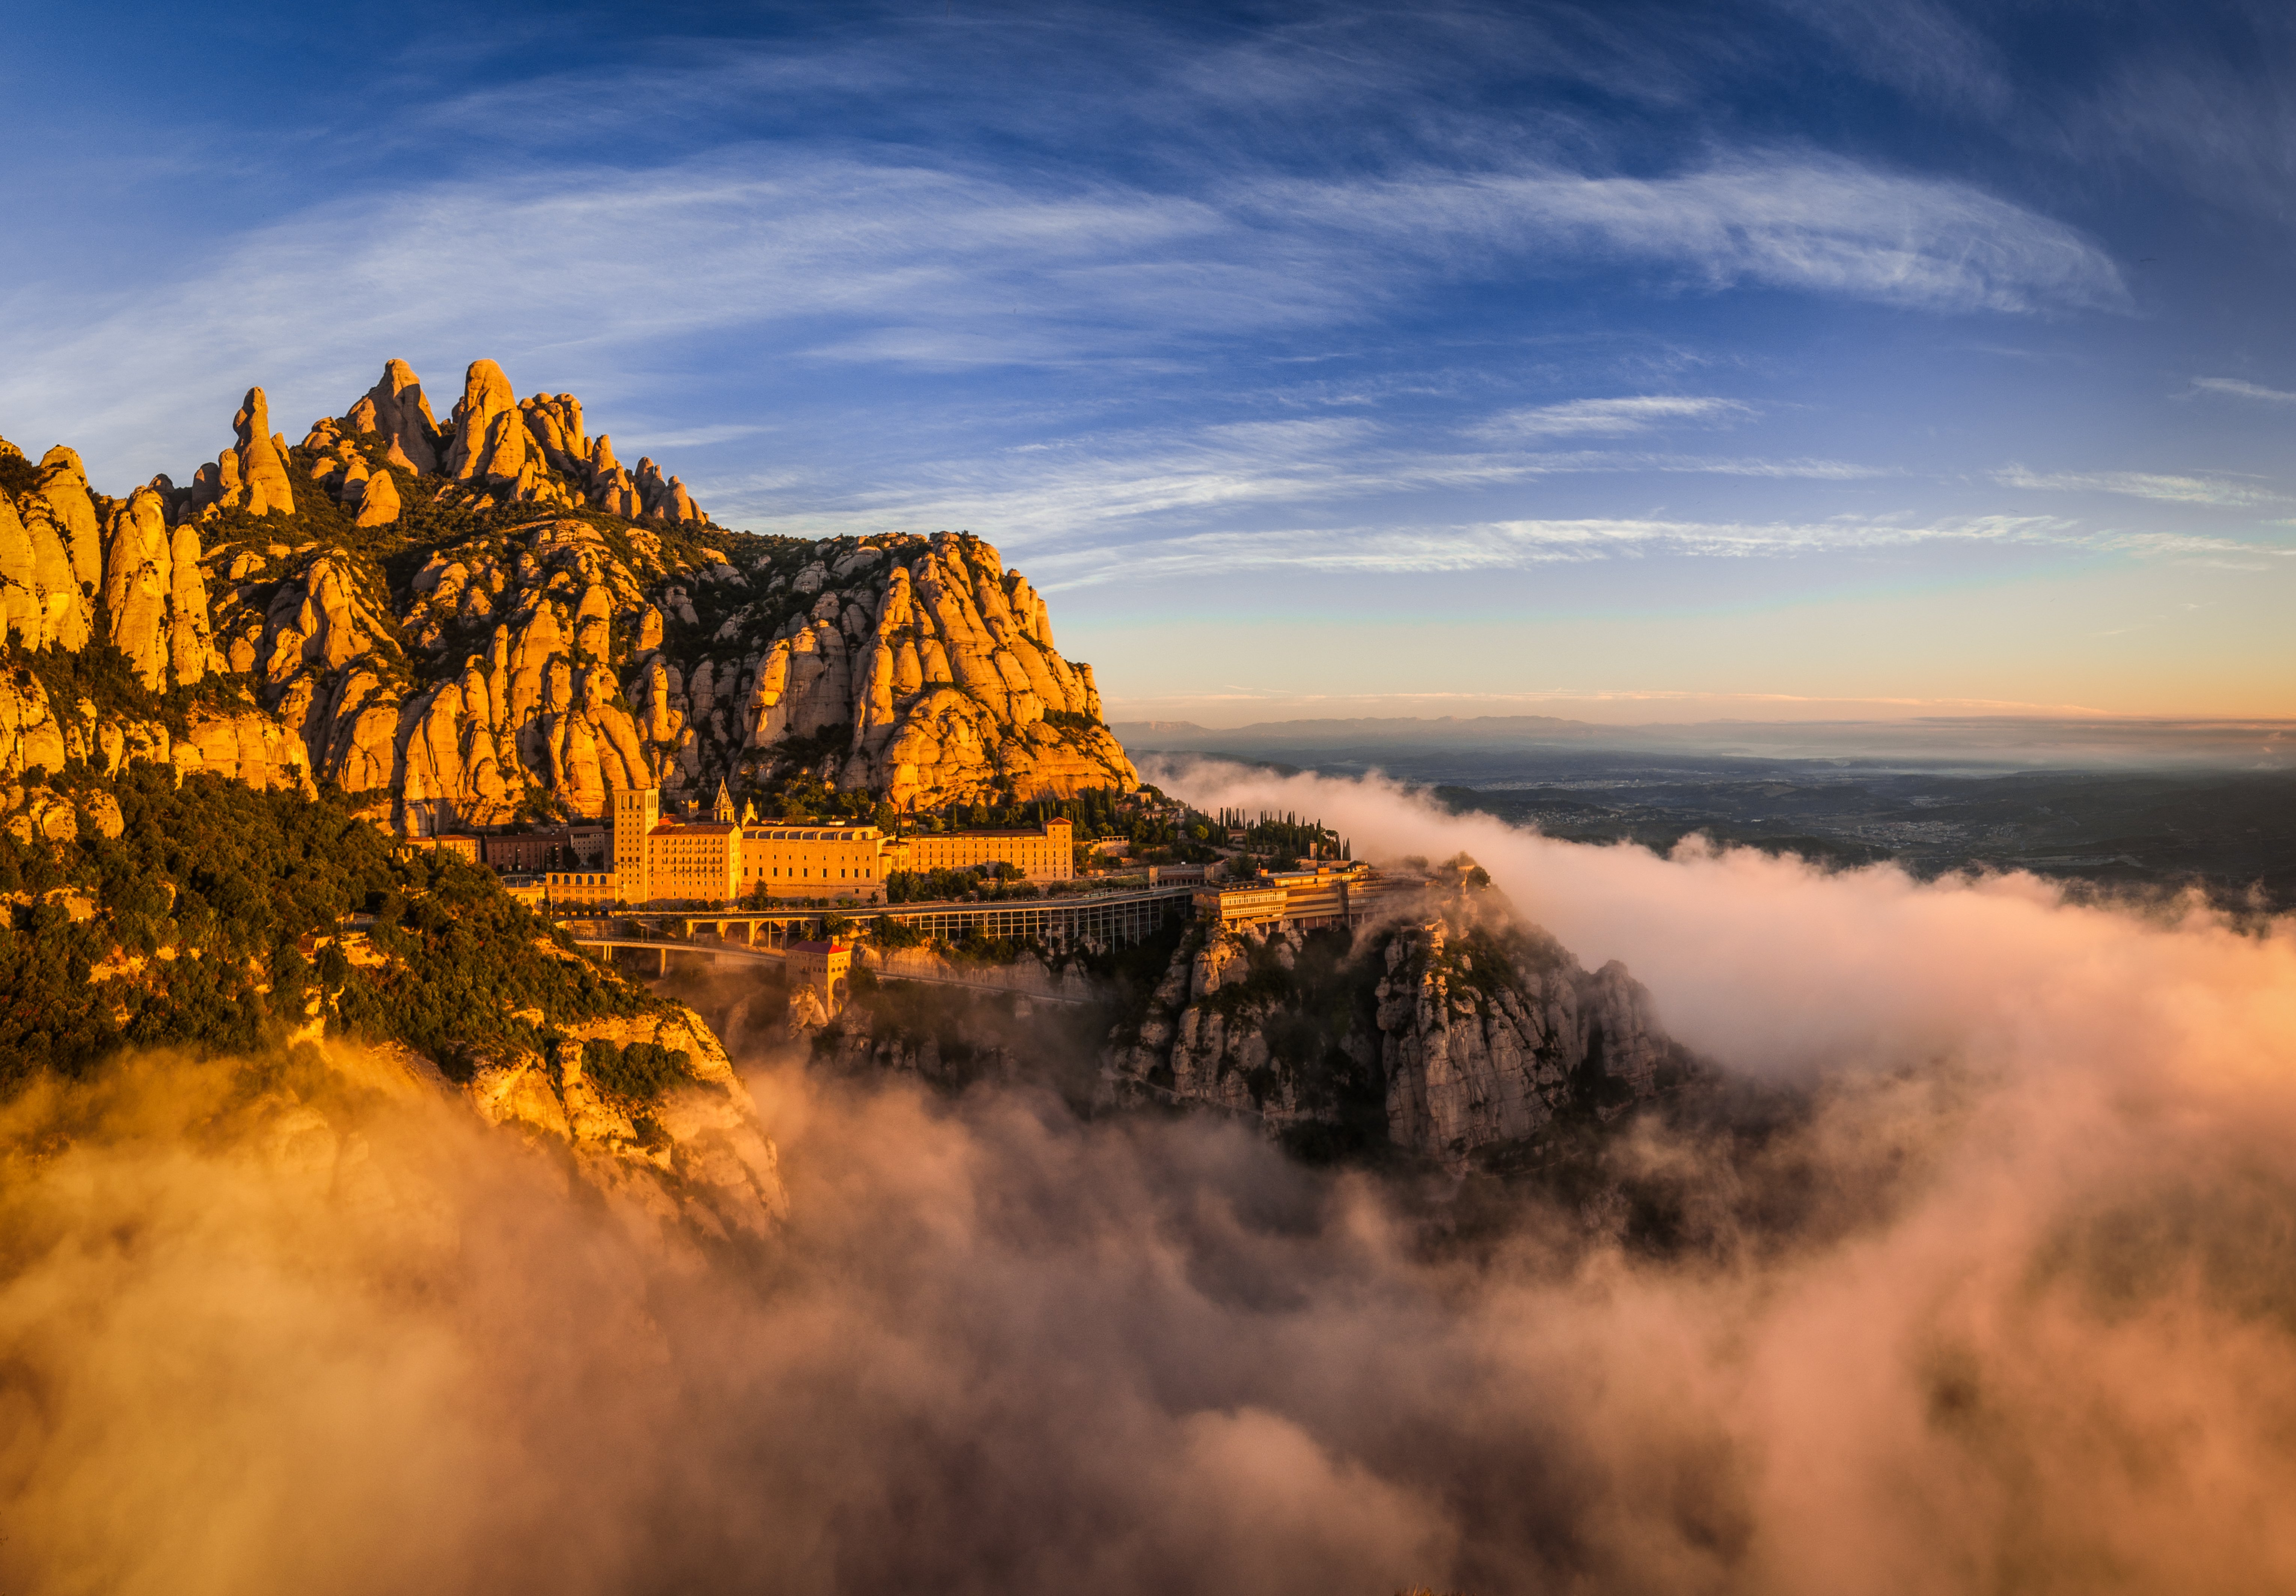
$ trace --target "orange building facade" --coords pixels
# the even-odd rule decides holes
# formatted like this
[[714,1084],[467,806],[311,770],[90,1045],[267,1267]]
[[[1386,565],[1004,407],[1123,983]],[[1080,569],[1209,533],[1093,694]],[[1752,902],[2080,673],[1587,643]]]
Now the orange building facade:
[[551,903],[565,907],[714,908],[752,898],[846,901],[863,906],[884,902],[886,876],[896,871],[964,870],[997,863],[1010,864],[1035,881],[1070,880],[1074,877],[1071,823],[1057,818],[1037,829],[923,833],[897,838],[867,823],[736,822],[723,788],[709,821],[663,819],[659,790],[619,790],[611,797],[607,869],[548,870],[543,880]]
[[898,839],[899,863],[893,867],[915,872],[970,869],[994,863],[1008,863],[1021,870],[1028,880],[1037,882],[1074,880],[1073,824],[1065,818],[1054,818],[1038,828],[916,833]]
[[742,896],[797,898],[851,896],[865,904],[881,901],[898,845],[873,824],[790,823],[772,823],[742,825],[737,886]]

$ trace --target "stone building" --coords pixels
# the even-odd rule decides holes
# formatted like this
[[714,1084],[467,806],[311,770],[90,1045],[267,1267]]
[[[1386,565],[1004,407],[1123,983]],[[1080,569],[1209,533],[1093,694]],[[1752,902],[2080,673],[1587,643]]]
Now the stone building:
[[606,829],[592,824],[578,826],[563,825],[512,831],[487,832],[480,837],[483,862],[499,873],[529,873],[576,871],[586,867],[603,868],[607,839]]
[[819,996],[826,1018],[833,1018],[843,1007],[849,996],[852,947],[834,941],[806,941],[789,944],[785,956],[786,982],[792,997],[808,987]]
[[744,896],[758,892],[768,897],[854,897],[862,902],[877,902],[883,896],[885,876],[896,868],[899,845],[873,824],[856,823],[769,823],[743,825],[738,886]]
[[1008,863],[1021,870],[1028,880],[1038,882],[1071,880],[1075,877],[1072,823],[1058,816],[1036,828],[921,832],[900,839],[901,862],[894,867],[915,872],[969,869],[993,863]]
[[722,785],[709,820],[663,817],[659,788],[627,789],[613,792],[604,868],[581,868],[578,855],[544,858],[545,886],[552,903],[566,906],[649,908],[718,907],[745,898],[849,900],[859,906],[883,903],[888,876],[897,871],[961,870],[1003,863],[1020,870],[1031,880],[1062,880],[1073,878],[1072,823],[1060,817],[1035,828],[893,835],[867,822],[758,822],[750,814],[737,820]]
[[1382,885],[1366,863],[1325,863],[1301,870],[1280,872],[1263,872],[1250,883],[1210,888],[1193,896],[1199,917],[1231,932],[1277,927],[1302,929],[1360,923]]

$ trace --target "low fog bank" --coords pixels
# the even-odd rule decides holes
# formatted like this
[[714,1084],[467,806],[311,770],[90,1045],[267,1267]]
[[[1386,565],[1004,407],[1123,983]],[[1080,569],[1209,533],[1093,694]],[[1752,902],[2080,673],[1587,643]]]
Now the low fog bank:
[[1660,1256],[1628,1246],[1608,1206],[1522,1194],[1480,1246],[1435,1246],[1399,1197],[1366,1178],[1294,1166],[1240,1128],[1198,1120],[1079,1121],[1047,1095],[825,1081],[762,1044],[747,1053],[793,1200],[786,1235],[759,1254],[663,1252],[543,1153],[474,1126],[451,1104],[368,1096],[323,1081],[252,1098],[222,1072],[148,1060],[70,1095],[28,1098],[0,1118],[0,1589],[143,1591],[1397,1591],[2257,1590],[2296,1576],[2296,966],[2284,927],[2245,937],[2213,920],[2068,907],[2032,881],[1919,887],[1888,871],[1824,877],[1784,860],[1576,847],[1430,812],[1374,785],[1274,780],[1204,765],[1157,777],[1193,800],[1318,813],[1371,854],[1473,852],[1521,909],[1590,962],[1626,958],[1679,1036],[1739,1069],[1806,1084],[1807,1119],[1757,1148],[1700,1128],[1642,1129],[1616,1148],[1616,1173],[1674,1194],[1686,1244]]
[[1618,957],[1652,990],[1660,1015],[1677,1038],[1737,1069],[1772,1075],[1857,1064],[1898,1066],[1950,1056],[1984,1068],[2018,1062],[2020,1072],[2110,1064],[2140,1035],[2165,1084],[2200,1093],[2258,1071],[2275,1077],[2290,1066],[2296,1009],[2296,936],[2287,920],[2237,925],[2190,898],[2135,907],[2070,902],[2062,888],[2021,872],[1918,882],[1892,865],[1831,872],[1748,848],[1717,850],[1689,843],[1665,858],[1635,846],[1591,847],[1551,839],[1484,815],[1451,815],[1380,779],[1285,778],[1215,760],[1152,763],[1144,773],[1194,804],[1312,812],[1351,839],[1357,859],[1472,853],[1526,918],[1553,932],[1590,968]]

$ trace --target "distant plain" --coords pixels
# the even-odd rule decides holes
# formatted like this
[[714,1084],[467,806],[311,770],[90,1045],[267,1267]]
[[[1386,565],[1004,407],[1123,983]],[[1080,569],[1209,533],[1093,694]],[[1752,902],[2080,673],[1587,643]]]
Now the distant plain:
[[2296,905],[2296,722],[2045,721],[1977,717],[1913,721],[1621,726],[1513,716],[1484,719],[1287,721],[1223,730],[1171,723],[1119,724],[1115,731],[1136,757],[1201,754],[1343,777],[1378,772],[1431,795],[1455,812],[1480,811],[1572,841],[1634,842],[1664,852],[1691,835],[1852,866],[1891,860],[1924,879],[1963,870],[2019,870],[2100,888],[2155,892],[2197,888],[2224,905],[2282,911]]

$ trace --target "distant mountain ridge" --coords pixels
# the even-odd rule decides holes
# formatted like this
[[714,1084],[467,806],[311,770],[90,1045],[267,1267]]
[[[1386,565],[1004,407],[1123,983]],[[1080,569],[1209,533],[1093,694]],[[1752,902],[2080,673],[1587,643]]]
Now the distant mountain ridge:
[[1621,728],[1544,716],[1303,718],[1260,723],[1218,730],[1184,721],[1145,721],[1117,723],[1111,727],[1127,744],[1146,749],[1180,747],[1258,746],[1281,742],[1321,743],[1356,740],[1391,742],[1455,741],[1472,737],[1585,737],[1618,733]]

